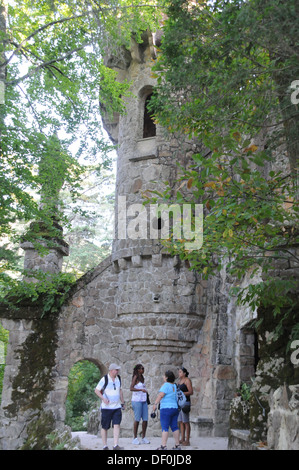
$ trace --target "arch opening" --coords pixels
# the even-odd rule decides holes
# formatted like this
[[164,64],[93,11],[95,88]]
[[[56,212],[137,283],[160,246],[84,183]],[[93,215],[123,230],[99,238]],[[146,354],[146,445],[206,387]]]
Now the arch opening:
[[65,424],[69,426],[74,431],[86,431],[88,423],[88,415],[93,409],[98,407],[98,399],[94,392],[96,386],[104,372],[99,364],[95,361],[86,359],[76,362],[71,368],[68,377],[68,387],[66,401],[66,411]]

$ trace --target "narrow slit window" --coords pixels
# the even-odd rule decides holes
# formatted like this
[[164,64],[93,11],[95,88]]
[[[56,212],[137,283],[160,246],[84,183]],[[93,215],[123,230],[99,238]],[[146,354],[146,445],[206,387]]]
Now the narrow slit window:
[[145,101],[144,115],[143,132],[143,138],[153,137],[156,136],[156,126],[148,108],[148,105],[153,94],[149,94],[151,95],[148,95]]

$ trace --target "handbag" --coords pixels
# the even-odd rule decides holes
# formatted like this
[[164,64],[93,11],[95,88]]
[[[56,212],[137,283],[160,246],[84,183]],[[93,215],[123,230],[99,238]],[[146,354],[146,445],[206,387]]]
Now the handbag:
[[190,402],[188,402],[180,409],[185,413],[189,413],[191,408],[191,406]]

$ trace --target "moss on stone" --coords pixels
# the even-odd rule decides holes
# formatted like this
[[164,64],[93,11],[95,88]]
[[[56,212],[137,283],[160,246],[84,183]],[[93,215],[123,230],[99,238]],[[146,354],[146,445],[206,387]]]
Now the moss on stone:
[[57,316],[50,315],[37,320],[32,321],[32,331],[28,336],[23,344],[16,352],[20,360],[20,365],[17,373],[12,382],[12,403],[6,407],[6,412],[12,416],[16,416],[20,410],[41,410],[47,396],[53,387],[53,383],[52,370],[55,365],[55,355],[57,344]]
[[20,450],[49,450],[50,441],[48,437],[55,429],[55,422],[52,412],[41,412],[37,418],[29,423],[27,427],[27,438]]
[[[260,308],[258,312],[258,319],[262,319],[257,329],[259,341],[259,355],[260,359],[257,368],[255,380],[251,390],[252,394],[250,412],[250,437],[253,442],[260,441],[265,441],[267,437],[267,419],[270,408],[269,403],[270,394],[286,382],[288,385],[297,384],[299,380],[299,369],[294,367],[290,359],[290,351],[288,354],[288,344],[290,340],[292,330],[297,321],[298,303],[295,301],[293,305],[293,310],[283,310],[278,314],[273,314],[274,308]],[[279,335],[274,334],[275,330],[278,331],[279,327]]]

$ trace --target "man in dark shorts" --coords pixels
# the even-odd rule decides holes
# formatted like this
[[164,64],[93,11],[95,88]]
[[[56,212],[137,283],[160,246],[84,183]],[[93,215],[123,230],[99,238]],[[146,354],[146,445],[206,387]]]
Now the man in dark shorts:
[[101,378],[95,390],[96,395],[102,400],[101,407],[101,435],[103,443],[103,450],[108,450],[107,441],[108,430],[112,422],[113,430],[114,445],[113,450],[122,450],[118,443],[119,439],[120,427],[122,416],[122,409],[124,405],[123,394],[121,387],[121,382],[118,373],[119,375],[120,366],[114,363],[109,366],[109,372],[105,381],[105,376]]

